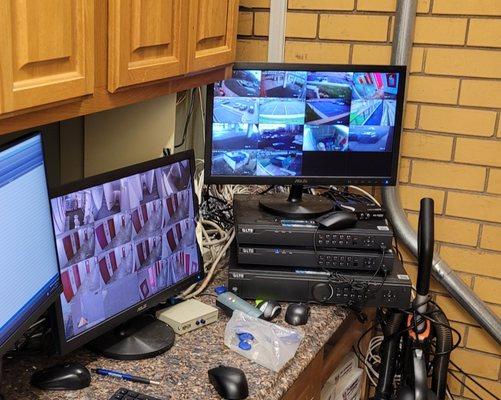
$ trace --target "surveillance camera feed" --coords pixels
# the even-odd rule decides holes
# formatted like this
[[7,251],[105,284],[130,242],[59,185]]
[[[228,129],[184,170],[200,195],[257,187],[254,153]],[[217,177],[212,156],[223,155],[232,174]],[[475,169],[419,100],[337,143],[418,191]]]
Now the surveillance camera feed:
[[183,160],[175,163],[52,199],[52,210],[63,289],[61,300],[66,339],[70,339],[188,277],[199,273],[200,268],[196,243],[194,205],[189,160]]
[[231,79],[218,82],[214,84],[213,107],[211,176],[222,176],[291,177],[298,176],[390,176],[396,116],[397,95],[399,91],[399,72],[354,72],[235,70]]

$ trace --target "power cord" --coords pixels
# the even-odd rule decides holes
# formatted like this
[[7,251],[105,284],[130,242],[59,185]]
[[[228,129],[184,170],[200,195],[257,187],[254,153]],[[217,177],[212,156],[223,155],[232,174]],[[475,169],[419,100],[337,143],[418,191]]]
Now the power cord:
[[178,144],[175,145],[174,148],[177,149],[185,145],[188,131],[189,123],[192,117],[194,109],[195,95],[196,91],[192,88],[190,95],[190,101],[188,111],[186,117],[184,126],[183,130],[182,141]]
[[[455,368],[469,379],[475,384],[478,386],[490,395],[497,400],[501,400],[498,396],[497,396],[491,391],[483,385],[477,380],[467,373],[451,360],[450,359],[450,364],[452,364]],[[463,386],[467,387],[472,393],[477,394],[471,388],[463,384]],[[453,372],[449,370],[449,373]]]

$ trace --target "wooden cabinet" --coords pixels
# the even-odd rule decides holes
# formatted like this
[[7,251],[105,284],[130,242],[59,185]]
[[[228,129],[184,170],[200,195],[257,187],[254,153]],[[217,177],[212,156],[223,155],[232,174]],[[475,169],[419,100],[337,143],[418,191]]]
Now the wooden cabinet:
[[0,0],[0,113],[10,112],[69,99],[92,93],[94,86],[94,0]]
[[188,9],[184,0],[109,0],[108,56],[109,60],[108,81],[108,88],[112,92],[121,87],[162,79],[184,74],[186,70],[186,38],[188,30]]
[[189,47],[188,62],[188,71],[191,72],[213,68],[217,66],[232,63],[235,57],[235,52],[237,32],[238,4],[238,0],[190,0],[190,27],[188,43]]
[[123,87],[205,70],[232,63],[235,57],[235,49],[237,32],[238,0],[109,0],[109,39],[108,54],[109,60],[108,87],[111,92]]
[[234,61],[237,32],[238,0],[0,0],[0,134],[122,106],[210,83],[228,76],[230,64]]

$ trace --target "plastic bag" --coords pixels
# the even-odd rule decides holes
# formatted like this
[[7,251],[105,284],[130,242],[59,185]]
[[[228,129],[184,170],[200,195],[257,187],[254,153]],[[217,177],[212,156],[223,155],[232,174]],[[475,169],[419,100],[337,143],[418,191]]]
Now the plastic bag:
[[282,327],[272,323],[253,317],[236,309],[226,326],[224,337],[224,342],[226,346],[245,357],[267,368],[277,372],[294,356],[304,336],[303,334],[295,330]]

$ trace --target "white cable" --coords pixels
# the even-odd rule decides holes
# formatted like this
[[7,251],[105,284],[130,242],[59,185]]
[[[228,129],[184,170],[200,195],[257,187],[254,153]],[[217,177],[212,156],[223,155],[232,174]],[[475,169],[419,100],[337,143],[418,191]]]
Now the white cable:
[[182,95],[181,95],[179,100],[177,100],[176,105],[176,106],[181,104],[182,103],[186,100],[188,96],[187,95],[187,91],[183,91]]
[[[227,231],[223,230],[219,225],[212,221],[200,217],[197,226],[197,237],[204,259],[204,268],[206,275],[202,281],[194,284],[181,293],[178,297],[184,299],[195,297],[204,291],[211,281],[218,267],[221,260],[225,255],[235,236],[234,227]],[[262,192],[264,187],[256,185],[212,185],[208,187],[209,195],[221,200],[225,203],[231,205],[235,194],[242,194],[246,193],[255,194]],[[194,183],[195,191],[199,199],[200,204],[202,203],[203,179],[203,160],[197,159],[195,164],[197,168],[194,179]],[[200,103],[201,101],[201,92],[199,92]]]
[[203,292],[208,285],[211,281],[215,271],[221,259],[225,254],[232,242],[234,237],[234,231],[232,228],[231,232],[230,237],[228,241],[223,248],[213,263],[210,269],[205,278],[202,282],[198,289],[191,293],[183,296],[182,297],[184,300],[192,298]]
[[203,101],[202,97],[201,88],[199,87],[196,89],[198,90],[199,98],[199,102],[201,118],[202,132],[203,137],[205,140],[205,122],[206,124],[205,117],[205,113],[203,107]]
[[374,386],[377,386],[377,380],[379,376],[378,372],[374,368],[374,367],[371,361],[374,361],[374,365],[376,360],[378,360],[377,364],[380,364],[380,357],[372,353],[374,350],[379,347],[383,340],[383,336],[375,336],[369,341],[368,349],[366,353],[365,360],[364,364],[367,375],[369,379]]
[[[379,374],[377,370],[378,367],[381,363],[381,359],[378,353],[381,345],[384,339],[382,335],[378,336],[375,336],[370,340],[366,354],[364,360],[364,368],[371,383],[375,386],[377,386],[377,382],[379,378]],[[394,384],[397,385],[401,380],[401,375],[395,375],[394,380]]]

